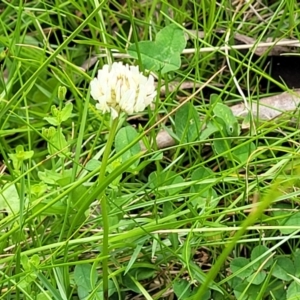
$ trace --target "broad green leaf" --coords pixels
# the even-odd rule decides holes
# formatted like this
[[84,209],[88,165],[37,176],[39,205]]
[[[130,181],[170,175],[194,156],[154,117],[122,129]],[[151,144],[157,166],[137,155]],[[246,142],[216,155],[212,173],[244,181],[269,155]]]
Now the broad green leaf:
[[149,174],[148,181],[150,184],[151,189],[152,188],[157,188],[165,186],[166,187],[166,191],[171,195],[182,189],[182,187],[174,188],[171,187],[172,184],[180,183],[183,182],[183,178],[175,172],[173,171],[159,172],[155,171]]
[[291,204],[285,203],[280,202],[282,203],[277,202],[279,203],[274,203],[273,208],[275,208],[275,209],[272,213],[272,214],[275,218],[275,225],[282,226],[284,225],[286,221],[290,218],[291,214],[291,212],[290,212],[292,208]]
[[[145,69],[153,71],[162,71],[163,68],[165,63],[164,61],[164,57],[159,53],[163,51],[163,49],[158,45],[155,44],[157,43],[150,41],[141,41],[138,43],[138,51],[135,44],[133,44],[129,46],[128,51],[129,55],[137,59],[139,58],[138,55],[137,51],[139,52],[141,57],[142,63]],[[180,63],[178,68],[177,66],[178,62],[176,61],[176,65],[174,66],[174,70],[178,69],[180,67]]]
[[78,288],[78,295],[80,299],[84,299],[89,296],[90,292],[92,291],[93,287],[91,284],[91,279],[90,281],[91,276],[91,272],[94,272],[93,277],[96,278],[97,274],[96,270],[92,270],[92,266],[89,264],[80,264],[75,266],[74,273],[74,279],[76,284]]
[[36,300],[47,300],[52,299],[51,296],[52,296],[50,291],[45,291],[43,292],[38,294]]
[[26,275],[21,277],[21,279],[18,283],[18,287],[22,289],[24,289],[30,286],[32,282],[36,281],[37,276],[36,274],[32,272],[33,273],[26,274]]
[[171,201],[166,201],[168,202],[163,203],[163,216],[166,217],[170,215],[171,215],[174,210],[174,206]]
[[161,187],[165,187],[164,191],[160,192],[165,192],[170,195],[173,195],[180,192],[185,187],[172,187],[172,185],[175,185],[184,182],[184,180],[182,176],[175,174],[177,173],[173,171],[159,172],[155,171],[151,173],[150,174],[148,178],[149,185],[152,189]]
[[88,171],[92,171],[100,167],[101,163],[99,160],[95,159],[90,159],[87,163],[85,167]]
[[[112,162],[112,163],[107,166],[107,170],[105,170],[109,173],[111,173],[115,170],[121,167],[122,163],[122,158],[118,158],[113,161]],[[116,178],[111,182],[110,186],[113,188],[118,188],[120,182],[122,178],[122,174]],[[139,162],[138,160],[137,163]],[[131,168],[130,166],[129,169]]]
[[33,267],[37,268],[39,266],[40,262],[40,257],[36,254],[34,254],[30,259],[30,263]]
[[134,281],[133,282],[132,277],[127,274],[125,275],[124,275],[123,279],[123,283],[126,288],[127,289],[132,291],[138,294],[140,294],[140,290],[136,285]]
[[286,228],[286,229],[283,227],[288,226],[299,226],[299,230],[300,228],[300,212],[296,212],[298,213],[295,213],[283,224],[281,229],[280,230],[282,234],[289,234],[293,233],[296,229],[292,229]]
[[73,106],[71,102],[68,102],[65,107],[61,110],[59,109],[54,105],[52,105],[51,110],[52,116],[48,117],[44,117],[44,121],[45,119],[49,124],[54,126],[58,126],[63,122],[67,120],[71,117],[73,108]]
[[67,142],[65,137],[62,131],[62,128],[58,128],[53,135],[49,140],[49,141],[47,144],[48,150],[50,155],[57,155],[62,158],[63,158],[70,153],[69,150],[68,142]]
[[[244,282],[234,286],[233,285],[235,298],[233,299],[248,300],[258,300],[257,297],[261,289],[261,286],[259,285],[250,284],[250,286],[248,282]],[[243,295],[244,295],[244,297],[240,297]]]
[[174,185],[179,184],[184,182],[184,180],[182,176],[178,175],[174,177],[170,184],[170,186],[167,190],[167,192],[169,195],[173,195],[177,194],[183,189],[185,188],[183,187],[172,187],[172,185]]
[[[78,195],[83,195],[87,193],[88,187],[82,184],[78,186],[71,191],[71,200],[73,208],[77,210],[81,207],[80,203],[77,202],[78,198]],[[77,207],[76,205],[77,203]]]
[[53,185],[57,184],[57,180],[58,180],[62,177],[60,176],[62,175],[57,172],[50,170],[45,170],[44,172],[40,171],[38,172],[38,176],[40,180],[47,184]]
[[[44,182],[40,182],[40,183],[33,185],[30,186],[30,189],[31,197],[30,200],[32,200],[32,198],[39,197],[46,193],[46,192],[48,188],[48,187]],[[33,197],[31,196],[35,196],[36,197]]]
[[294,281],[289,285],[289,286],[287,290],[287,298],[285,299],[290,300],[300,300],[300,284],[298,282]]
[[67,169],[66,171],[65,169],[61,175],[61,179],[60,177],[56,182],[59,186],[63,187],[67,185],[71,182],[72,174],[72,169]]
[[9,214],[13,213],[14,214],[18,213],[20,209],[20,200],[18,192],[15,185],[11,184],[5,184],[0,190],[0,211],[5,211],[9,213]]
[[217,116],[217,122],[220,122],[225,125],[226,132],[228,136],[238,136],[240,133],[240,129],[237,121],[235,116],[233,114],[232,110],[227,106],[221,103],[217,103],[214,108],[213,111],[216,118]]
[[281,280],[273,280],[270,282],[269,283],[265,292],[272,295],[272,298],[270,299],[279,300],[286,299],[286,290],[285,283]]
[[63,122],[67,120],[71,117],[73,108],[73,106],[71,102],[68,102],[64,108],[62,109],[61,114],[61,122]]
[[213,147],[217,155],[218,154],[222,154],[227,156],[229,151],[231,151],[231,144],[232,140],[230,138],[226,137],[225,137],[220,133],[218,132],[214,134],[215,139],[213,141]]
[[210,94],[210,96],[209,102],[212,106],[213,105],[219,102],[221,99],[219,94],[215,94],[214,93]]
[[250,154],[254,152],[256,148],[254,143],[252,141],[251,143],[244,145],[240,146],[232,152],[233,156],[238,162],[242,163],[246,163],[249,158]]
[[260,272],[256,272],[251,275],[246,279],[247,281],[248,282],[255,285],[259,285],[265,280],[266,276],[266,272],[262,271],[258,271]]
[[[194,279],[202,283],[207,279],[207,274],[196,264],[192,261],[190,261],[189,264],[190,276]],[[213,281],[211,281],[209,285],[209,288],[213,290],[215,290],[223,294],[223,292],[219,286],[218,284]]]
[[214,172],[210,169],[205,167],[200,167],[198,168],[192,172],[191,176],[191,180],[194,181],[198,181],[199,183],[200,184],[195,184],[191,187],[193,190],[193,192],[201,191],[203,188],[207,187],[207,183],[203,184],[201,184],[201,180],[209,179],[210,178],[214,178],[215,176]]
[[[103,287],[102,283],[97,291],[96,296],[95,298],[95,293],[94,293],[92,298],[90,297],[89,297],[85,300],[94,300],[92,299],[99,300],[107,300],[103,298]],[[111,280],[109,280],[108,283],[108,293],[109,299],[111,299],[110,297],[117,291],[114,282]]]
[[51,125],[55,126],[59,126],[60,124],[57,119],[56,117],[51,117],[51,116],[49,117],[44,117],[45,122],[46,121]]
[[[128,126],[121,128],[118,132],[115,137],[115,148],[117,153],[121,151],[129,144],[138,137],[138,134],[136,130],[131,126]],[[121,156],[122,162],[124,162],[128,160],[132,157],[140,152],[141,152],[141,147],[139,143],[137,142],[136,144],[131,147],[128,151],[124,152]],[[129,169],[131,170],[136,168],[137,167],[139,163],[139,159],[138,159],[131,165]]]
[[[247,266],[250,262],[249,260],[243,257],[239,257],[235,258],[231,261],[230,266],[231,271],[234,273]],[[250,267],[248,267],[243,271],[237,274],[236,276],[243,279],[249,276],[253,273],[254,270],[253,269],[251,265]]]
[[[269,258],[268,256],[264,256],[255,263],[254,262],[253,267],[256,271],[257,270],[263,265],[263,269],[265,269],[269,267],[273,264],[273,258]],[[253,261],[259,257],[263,255],[269,250],[266,246],[262,245],[258,245],[252,250],[251,255],[251,260]]]
[[31,270],[31,266],[30,265],[28,256],[23,254],[22,256],[21,254],[21,264],[25,271],[29,271]]
[[154,274],[156,273],[155,266],[152,266],[152,264],[149,268],[147,267],[143,267],[135,268],[129,271],[130,275],[134,277],[135,279],[139,281],[151,278],[153,278]]
[[162,29],[157,35],[155,42],[151,41],[142,41],[138,43],[138,48],[134,44],[129,47],[128,52],[131,56],[138,60],[139,56],[138,54],[139,52],[144,67],[149,70],[159,71],[163,74],[180,68],[181,64],[180,54],[184,49],[186,45],[186,41],[183,30],[179,28],[176,24],[171,24]]
[[244,281],[240,278],[236,276],[236,277],[231,278],[228,282],[228,283],[231,288],[235,289],[235,287],[243,283]]
[[170,177],[172,176],[174,172],[171,173],[171,176],[166,172],[161,172],[155,171],[149,174],[151,175],[148,176],[148,180],[150,188],[155,189],[153,188],[157,188],[170,184],[171,182],[171,181]]
[[210,299],[217,300],[224,300],[224,296],[220,293],[216,291],[213,291],[212,295]]
[[220,198],[218,198],[218,196],[216,192],[213,188],[208,188],[206,191],[202,192],[195,196],[191,197],[191,202],[195,208],[201,208],[201,209],[205,208],[210,209],[214,208],[218,205]]
[[46,168],[44,172],[41,171],[37,173],[40,180],[47,184],[53,185],[57,185],[64,186],[70,183],[71,178],[72,174],[72,169],[64,170],[64,172],[63,173],[59,173],[53,170],[47,170]]
[[208,122],[205,129],[201,131],[200,138],[198,138],[202,141],[205,140],[211,135],[214,133],[218,132],[219,130],[219,128],[215,126],[212,122]]
[[212,189],[213,184],[210,185],[206,183],[201,185],[201,181],[206,180],[204,179],[214,178],[215,176],[213,172],[209,169],[205,167],[199,167],[199,168],[193,171],[191,176],[191,180],[193,181],[197,181],[200,183],[198,184],[195,183],[190,189],[190,192],[198,195],[196,197],[192,197],[192,202],[195,207],[200,208],[208,207],[211,208],[216,207],[219,201],[217,198],[217,194],[213,188]]
[[[173,287],[174,292],[177,297],[177,299],[181,299],[183,300],[194,295],[196,291],[195,289],[193,290],[192,291],[191,284],[186,280],[175,280],[172,285]],[[210,291],[208,291],[208,295],[204,295],[206,296],[201,298],[203,299],[209,299],[210,297]]]
[[141,267],[139,268],[132,269],[123,277],[124,279],[124,283],[125,287],[137,293],[140,293],[140,290],[134,281],[133,278],[138,281],[141,281],[146,279],[153,278],[153,277],[156,272],[156,270],[148,268]]
[[276,264],[273,269],[272,275],[277,278],[286,281],[290,281],[291,279],[291,277],[287,274],[295,275],[295,268],[293,263],[290,258],[284,257],[279,257],[276,262]]
[[[85,167],[88,171],[92,171],[99,168],[101,166],[101,162],[100,161],[95,159],[90,159],[92,160],[89,160]],[[107,166],[106,171],[107,173],[111,173],[112,172],[116,169],[121,166],[122,163],[120,158],[113,160],[112,163]],[[119,185],[122,175],[120,175],[111,182],[110,186],[113,188],[117,188]]]
[[[74,274],[74,280],[77,286],[78,294],[80,300],[95,299],[103,300],[103,287],[102,283],[96,293],[97,294],[97,298],[90,298],[89,296],[94,290],[96,286],[96,284],[92,284],[91,279],[93,278],[97,278],[98,276],[97,271],[93,269],[91,265],[89,264],[84,264],[80,265],[76,265],[75,267]],[[109,279],[108,286],[108,293],[110,297],[115,291],[116,291],[114,283],[110,280]],[[93,293],[93,297],[95,297],[95,293]]]
[[60,202],[53,204],[45,209],[46,205],[50,204],[49,203],[52,199],[47,200],[42,202],[41,202],[38,200],[37,199],[38,203],[36,205],[33,201],[34,207],[33,205],[32,212],[34,213],[39,212],[41,216],[42,215],[47,215],[51,216],[60,214],[63,215],[65,214],[67,207],[68,206],[64,203]]
[[14,168],[15,170],[19,170],[24,160],[26,160],[30,159],[34,155],[34,151],[30,150],[31,151],[24,151],[24,149],[23,145],[18,145],[15,150],[15,153],[13,154],[8,154],[13,163]]
[[180,140],[181,141],[185,143],[188,142],[192,142],[196,140],[200,133],[200,119],[198,113],[196,109],[193,105],[192,103],[187,103],[178,109],[175,115],[175,130],[176,134]]

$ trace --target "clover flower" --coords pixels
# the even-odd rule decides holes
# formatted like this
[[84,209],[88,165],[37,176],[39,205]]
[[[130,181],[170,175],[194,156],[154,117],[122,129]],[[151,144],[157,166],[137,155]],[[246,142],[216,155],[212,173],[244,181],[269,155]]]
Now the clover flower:
[[153,76],[149,75],[149,77],[144,76],[139,70],[137,66],[129,66],[128,64],[124,65],[120,62],[116,62],[111,65],[104,65],[103,68],[98,71],[97,77],[91,81],[91,96],[97,101],[96,108],[104,113],[109,112],[114,120],[118,116],[120,112],[126,112],[127,114],[131,114],[143,111],[147,106],[151,105],[156,95],[154,80]]

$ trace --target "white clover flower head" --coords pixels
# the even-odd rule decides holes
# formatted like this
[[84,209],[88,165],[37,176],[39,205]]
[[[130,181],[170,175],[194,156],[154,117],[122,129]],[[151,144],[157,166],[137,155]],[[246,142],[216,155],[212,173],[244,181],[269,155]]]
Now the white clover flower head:
[[120,112],[126,112],[127,114],[131,114],[143,111],[145,108],[153,103],[156,93],[153,76],[151,74],[147,77],[140,72],[137,66],[129,66],[128,64],[124,65],[120,62],[115,62],[111,65],[104,65],[103,68],[98,71],[97,77],[91,81],[91,96],[97,101],[96,108],[98,109],[103,113],[110,112],[113,119],[114,119],[118,116]]

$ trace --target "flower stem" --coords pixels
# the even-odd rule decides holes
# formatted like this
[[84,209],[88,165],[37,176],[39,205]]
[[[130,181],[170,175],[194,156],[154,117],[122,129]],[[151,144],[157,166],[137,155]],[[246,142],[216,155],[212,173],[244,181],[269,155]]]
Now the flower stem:
[[[109,245],[109,238],[108,240],[109,232],[109,207],[105,193],[104,189],[101,193],[99,198],[101,207],[103,227],[103,239],[102,256],[104,257],[102,261],[103,285],[103,299],[108,300],[108,257],[109,253],[108,249]],[[108,138],[103,155],[100,172],[99,171],[98,184],[100,184],[104,180],[107,164],[114,138],[118,123],[118,118],[113,120],[110,130]]]

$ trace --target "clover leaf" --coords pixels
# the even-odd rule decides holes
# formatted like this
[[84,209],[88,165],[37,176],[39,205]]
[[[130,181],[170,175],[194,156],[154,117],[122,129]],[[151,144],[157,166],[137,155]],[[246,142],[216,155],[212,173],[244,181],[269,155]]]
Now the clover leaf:
[[171,71],[179,69],[181,65],[181,60],[180,55],[186,45],[186,41],[183,30],[175,24],[172,24],[167,26],[158,32],[157,36],[155,41],[141,41],[136,44],[131,45],[128,50],[128,53],[133,57],[137,59],[139,58],[138,52],[139,53],[144,67],[149,70],[159,71],[163,74]]

